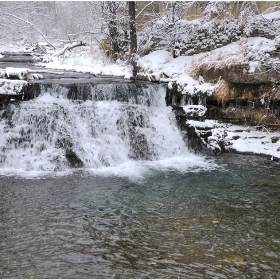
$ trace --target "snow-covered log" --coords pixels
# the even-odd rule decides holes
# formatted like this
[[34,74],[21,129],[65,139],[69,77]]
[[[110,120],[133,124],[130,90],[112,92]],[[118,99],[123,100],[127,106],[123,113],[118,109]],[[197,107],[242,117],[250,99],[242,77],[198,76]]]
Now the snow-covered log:
[[59,56],[63,55],[66,51],[70,51],[71,49],[83,46],[86,46],[87,44],[81,41],[82,42],[80,42],[76,44],[67,46],[60,51],[56,54],[53,56]]

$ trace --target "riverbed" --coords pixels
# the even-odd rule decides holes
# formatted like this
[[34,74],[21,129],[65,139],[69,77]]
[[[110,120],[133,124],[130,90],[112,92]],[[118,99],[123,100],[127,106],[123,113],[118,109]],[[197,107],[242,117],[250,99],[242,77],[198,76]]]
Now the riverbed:
[[279,205],[280,197],[279,170],[280,164],[260,157],[236,155],[220,155],[208,164],[214,168],[197,169],[181,171],[175,168],[164,168],[156,164],[150,165],[141,164],[135,175],[115,172],[114,169],[100,172],[91,170],[79,169],[63,175],[50,175],[39,178],[28,179],[17,176],[1,176],[0,185],[1,207],[0,205],[1,239],[0,278],[279,278],[280,240],[280,218]]

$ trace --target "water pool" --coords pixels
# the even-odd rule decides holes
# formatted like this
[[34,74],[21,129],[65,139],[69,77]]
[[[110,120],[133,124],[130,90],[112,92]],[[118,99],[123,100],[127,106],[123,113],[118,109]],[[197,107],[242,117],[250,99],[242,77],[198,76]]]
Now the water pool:
[[215,158],[215,163],[218,167],[213,169],[181,171],[169,168],[157,168],[147,165],[141,176],[92,173],[81,169],[65,175],[44,177],[40,179],[28,179],[12,176],[0,176],[0,195],[1,199],[0,212],[1,235],[0,278],[280,278],[280,217],[279,204],[280,200],[279,163],[270,161],[260,157],[235,155],[222,155]]

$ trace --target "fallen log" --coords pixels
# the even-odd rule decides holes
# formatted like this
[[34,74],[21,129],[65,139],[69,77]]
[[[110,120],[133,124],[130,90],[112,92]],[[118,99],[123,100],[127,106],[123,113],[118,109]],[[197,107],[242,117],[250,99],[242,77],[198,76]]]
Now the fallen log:
[[78,43],[74,45],[67,46],[62,50],[56,54],[54,55],[56,56],[60,56],[64,54],[65,54],[66,51],[70,51],[72,49],[77,47],[86,46],[87,44],[81,41],[81,42]]

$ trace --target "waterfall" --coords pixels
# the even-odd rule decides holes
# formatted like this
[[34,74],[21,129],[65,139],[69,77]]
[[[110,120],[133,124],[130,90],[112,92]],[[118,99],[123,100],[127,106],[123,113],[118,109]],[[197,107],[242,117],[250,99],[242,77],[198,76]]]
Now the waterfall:
[[0,169],[18,169],[28,171],[63,171],[74,167],[95,168],[116,166],[130,160],[139,161],[151,161],[165,159],[176,156],[183,156],[188,155],[188,151],[180,133],[175,123],[175,119],[170,107],[165,105],[165,85],[157,84],[141,84],[131,83],[91,84],[63,85],[40,85],[40,95],[33,100],[22,102],[16,105],[11,104],[4,110],[0,111]]

